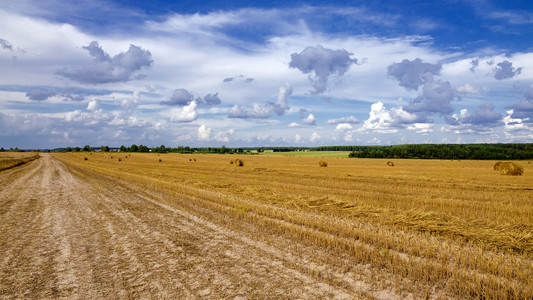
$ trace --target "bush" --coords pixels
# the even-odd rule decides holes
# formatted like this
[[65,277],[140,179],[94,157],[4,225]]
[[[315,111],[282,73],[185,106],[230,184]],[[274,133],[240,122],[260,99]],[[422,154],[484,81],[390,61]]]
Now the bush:
[[240,167],[244,166],[244,161],[240,159],[236,159],[235,161],[235,165]]
[[326,161],[321,160],[320,162],[319,160],[319,166],[322,167],[327,167],[328,165]]

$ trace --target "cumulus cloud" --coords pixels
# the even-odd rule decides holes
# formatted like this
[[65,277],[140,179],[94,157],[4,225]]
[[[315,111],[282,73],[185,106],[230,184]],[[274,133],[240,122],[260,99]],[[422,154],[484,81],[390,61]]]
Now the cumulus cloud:
[[100,108],[100,101],[98,100],[93,100],[88,103],[87,110],[92,111],[94,111]]
[[230,110],[228,114],[228,118],[268,118],[272,116],[272,107],[269,105],[265,106],[265,105],[254,104],[252,109],[250,110],[243,106],[239,105],[234,105]]
[[302,123],[306,124],[307,125],[316,125],[316,119],[314,115],[310,113],[307,117],[303,118],[302,119]]
[[454,90],[450,83],[432,79],[434,75],[428,72],[422,75],[424,84],[422,94],[411,101],[405,108],[406,111],[411,113],[416,112],[439,113],[443,115],[447,115],[455,111],[451,103],[454,98]]
[[359,131],[374,131],[380,133],[394,133],[398,131],[398,128],[403,128],[407,124],[411,124],[417,122],[421,123],[419,117],[400,108],[393,108],[388,111],[382,102],[378,102],[371,105],[371,110],[369,113],[369,118],[363,122],[363,124]]
[[504,125],[505,123],[505,128],[503,128],[507,131],[524,130],[525,130],[529,129],[527,125],[525,124],[524,123],[522,119],[518,118],[511,118],[514,113],[513,109],[510,110],[506,111],[507,115],[503,119]]
[[142,69],[150,67],[153,62],[150,51],[142,49],[141,47],[131,44],[128,50],[112,57],[102,49],[98,42],[94,41],[87,46],[84,46],[83,49],[87,50],[93,58],[93,63],[89,66],[79,69],[63,69],[56,72],[62,76],[77,82],[83,83],[96,84],[118,82],[126,82],[132,80],[133,73]]
[[197,103],[201,105],[217,105],[221,103],[221,99],[219,98],[218,93],[214,93],[216,94],[208,94],[202,98],[198,97],[196,100]]
[[336,119],[331,119],[327,121],[327,124],[338,124],[342,123],[357,124],[361,122],[355,117],[353,116],[346,116],[348,117],[344,117]]
[[409,130],[414,131],[419,134],[423,134],[424,135],[433,132],[433,128],[434,124],[430,123],[413,123],[406,128]]
[[173,122],[191,122],[197,119],[198,115],[197,110],[196,112],[197,105],[196,101],[193,101],[188,105],[181,107],[172,109],[172,115],[170,121]]
[[325,48],[318,44],[316,47],[307,46],[301,53],[295,53],[291,54],[291,61],[289,65],[290,68],[296,68],[305,74],[309,74],[309,78],[312,82],[314,89],[311,94],[320,94],[326,91],[328,79],[332,75],[336,75],[341,76],[346,73],[352,64],[357,63],[357,59],[353,59],[349,56],[354,55],[344,49],[334,50]]
[[293,91],[292,85],[286,82],[283,86],[280,87],[277,100],[277,106],[278,104],[283,110],[287,110],[290,108],[288,104],[288,100],[291,95],[292,95]]
[[13,51],[13,50],[12,46],[10,42],[4,39],[0,39],[0,45],[2,49],[7,49]]
[[493,77],[497,80],[502,80],[514,77],[515,76],[520,74],[522,70],[522,67],[515,69],[512,65],[512,63],[506,60],[505,61],[498,63],[496,68],[493,69]]
[[39,101],[44,101],[51,97],[55,96],[57,95],[56,91],[55,91],[51,89],[46,89],[42,90],[40,89],[36,89],[30,91],[26,93],[26,97],[30,99],[30,100]]
[[209,140],[211,139],[212,129],[207,127],[205,124],[202,124],[198,129],[198,138],[201,140]]
[[301,125],[295,122],[293,122],[289,124],[288,127],[292,128],[296,128],[301,127]]
[[193,101],[194,97],[191,93],[184,89],[180,88],[181,89],[176,89],[173,93],[172,97],[167,101],[161,101],[160,104],[165,105],[169,105],[173,106],[175,105],[180,106],[184,106],[188,105]]
[[428,76],[423,76],[426,74],[439,75],[442,68],[441,64],[435,64],[427,63],[423,62],[420,58],[415,58],[417,59],[411,61],[405,58],[401,63],[394,63],[388,67],[388,75],[394,77],[398,81],[400,86],[402,86],[408,90],[418,90],[419,87],[424,84]]
[[340,123],[336,126],[336,130],[339,131],[346,131],[351,130],[354,128],[348,123]]

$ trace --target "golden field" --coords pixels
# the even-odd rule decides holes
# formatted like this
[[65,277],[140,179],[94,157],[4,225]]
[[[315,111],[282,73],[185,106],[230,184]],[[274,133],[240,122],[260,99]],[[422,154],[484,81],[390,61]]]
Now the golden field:
[[[528,161],[519,162],[524,168],[524,176],[503,176],[492,169],[495,161],[394,160],[395,167],[387,166],[387,160],[332,157],[219,155],[195,154],[60,153],[52,156],[65,163],[75,175],[88,177],[107,177],[138,188],[166,195],[166,205],[173,205],[173,198],[187,199],[192,206],[223,212],[227,217],[216,222],[237,227],[247,223],[262,228],[264,232],[292,238],[349,259],[354,265],[338,264],[339,269],[370,272],[376,282],[399,293],[440,298],[533,298],[533,164]],[[245,162],[242,168],[229,163],[238,158]],[[327,160],[328,167],[319,167],[318,160]],[[315,269],[313,277],[328,276]],[[324,257],[333,265],[337,257]],[[334,283],[338,278],[325,278]]]
[[39,154],[35,152],[0,152],[0,170],[3,170],[11,168],[25,163],[35,159],[39,157]]

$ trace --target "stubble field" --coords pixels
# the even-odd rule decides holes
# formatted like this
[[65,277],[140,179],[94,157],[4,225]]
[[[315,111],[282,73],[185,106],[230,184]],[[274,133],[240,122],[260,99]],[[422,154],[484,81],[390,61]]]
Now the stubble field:
[[[493,170],[494,161],[394,160],[395,167],[386,166],[387,160],[300,156],[265,156],[96,153],[63,153],[48,155],[20,167],[0,172],[0,251],[7,254],[0,262],[0,294],[2,298],[23,297],[37,293],[43,296],[136,298],[141,297],[180,298],[375,298],[379,299],[428,298],[533,298],[533,163],[519,162],[525,169],[523,176],[503,176]],[[238,158],[244,161],[242,168],[229,163]],[[319,167],[318,160],[327,160],[328,167]]]

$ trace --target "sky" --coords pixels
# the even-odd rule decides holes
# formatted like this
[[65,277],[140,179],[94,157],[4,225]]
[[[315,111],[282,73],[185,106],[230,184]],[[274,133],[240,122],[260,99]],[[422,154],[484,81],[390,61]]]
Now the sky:
[[356,145],[385,145],[431,143],[533,143],[533,1],[453,0],[421,1],[233,1],[19,0],[0,3],[0,147],[28,149],[91,145],[117,147],[132,144],[154,146],[228,147]]

